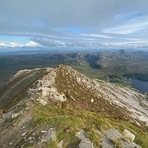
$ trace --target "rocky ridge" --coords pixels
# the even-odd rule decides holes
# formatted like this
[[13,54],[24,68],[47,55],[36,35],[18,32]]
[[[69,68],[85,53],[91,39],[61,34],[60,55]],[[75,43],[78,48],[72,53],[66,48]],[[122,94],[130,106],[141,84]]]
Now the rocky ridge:
[[[57,132],[58,134],[59,118],[62,116],[66,120],[68,112],[72,113],[69,117],[74,116],[75,110],[81,109],[91,114],[102,114],[109,118],[109,116],[118,120],[129,121],[139,128],[148,126],[148,109],[147,96],[126,88],[122,88],[116,85],[94,79],[90,79],[68,66],[61,65],[56,68],[48,68],[19,71],[13,78],[8,81],[0,91],[0,147],[4,148],[23,147],[21,148],[30,146],[35,147],[47,147],[48,144],[51,147],[68,147],[69,144],[65,144],[64,137],[58,139]],[[123,136],[119,136],[116,141],[107,137],[108,133],[101,129],[95,129],[95,132],[102,138],[98,139],[98,144],[105,148],[104,141],[110,141],[110,147],[113,147],[117,142],[123,146],[121,147],[141,147],[129,141],[135,140],[122,140]],[[84,130],[80,129],[79,134],[76,132],[72,134],[77,138],[75,144],[70,144],[81,148],[86,147],[96,147],[97,144],[93,144],[86,135]],[[64,127],[63,131],[67,134],[71,133],[69,127]],[[59,114],[55,111],[57,106],[60,115],[56,118],[53,117]],[[48,108],[52,109],[53,114],[48,113]],[[64,122],[61,117],[60,123]],[[39,106],[42,110],[37,110]],[[100,131],[101,135],[96,132]],[[51,143],[56,140],[55,144]],[[64,112],[65,107],[67,112]],[[119,135],[116,130],[116,135]]]
[[[92,92],[94,96],[97,96],[97,98],[102,98],[106,100],[112,105],[118,106],[124,108],[129,111],[131,116],[135,119],[137,119],[141,121],[144,121],[147,126],[148,126],[148,109],[147,96],[146,96],[135,91],[131,90],[127,88],[123,88],[116,85],[115,84],[107,83],[103,81],[95,79],[90,79],[84,75],[79,73],[68,66],[61,69],[63,76],[66,77],[65,75],[67,75],[72,76],[70,77],[75,79],[73,80],[77,82],[77,83],[82,85]],[[90,98],[90,102],[95,103],[95,100],[91,99]],[[66,69],[67,73],[64,73],[64,68]]]

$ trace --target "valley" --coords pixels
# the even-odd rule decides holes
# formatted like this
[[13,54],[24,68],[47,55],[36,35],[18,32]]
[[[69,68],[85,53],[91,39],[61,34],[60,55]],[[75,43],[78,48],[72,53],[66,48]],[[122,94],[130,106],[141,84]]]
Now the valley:
[[109,51],[101,51],[95,52],[97,51],[88,52],[84,51],[72,52],[68,51],[64,50],[66,51],[59,51],[55,52],[49,51],[39,52],[18,52],[0,55],[0,83],[1,85],[8,79],[15,74],[18,70],[34,68],[39,67],[39,68],[48,67],[55,67],[59,65],[59,64],[63,64],[71,66],[75,69],[82,73],[91,78],[95,78],[103,80],[125,86],[129,86],[129,82],[125,79],[130,78],[141,80],[148,81],[148,52],[144,51],[129,51],[125,50]]

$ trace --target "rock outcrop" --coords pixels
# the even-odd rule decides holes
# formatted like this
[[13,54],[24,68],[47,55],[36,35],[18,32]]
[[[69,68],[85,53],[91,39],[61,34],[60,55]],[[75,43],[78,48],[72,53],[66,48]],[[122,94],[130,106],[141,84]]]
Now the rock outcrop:
[[76,137],[78,137],[81,141],[77,147],[80,148],[94,148],[93,144],[87,137],[87,136],[86,132],[82,129],[77,133],[76,132]]
[[[96,131],[101,135],[102,138],[100,143],[101,143],[102,148],[112,148],[116,147],[127,148],[140,148],[142,147],[136,144],[137,143],[132,142],[124,137],[117,129],[109,129],[111,130],[106,130],[101,132],[100,130],[100,132]],[[130,133],[131,136],[131,133],[133,137],[134,136],[129,130],[128,133]],[[126,135],[125,135],[126,137],[128,136]],[[123,131],[125,132],[125,130]],[[127,129],[126,131],[127,133]],[[133,140],[132,138],[131,140]]]
[[123,133],[125,137],[130,139],[132,141],[136,140],[135,139],[135,135],[130,132],[129,130],[125,129],[123,132]]

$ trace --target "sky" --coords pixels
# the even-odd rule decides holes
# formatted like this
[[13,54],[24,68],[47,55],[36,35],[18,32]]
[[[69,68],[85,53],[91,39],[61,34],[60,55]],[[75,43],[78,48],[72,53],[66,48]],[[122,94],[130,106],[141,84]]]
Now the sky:
[[65,46],[70,47],[85,47],[112,46],[110,47],[119,46],[141,46],[148,47],[148,0],[0,0],[0,46],[13,47],[34,47],[38,46],[45,47],[61,47]]

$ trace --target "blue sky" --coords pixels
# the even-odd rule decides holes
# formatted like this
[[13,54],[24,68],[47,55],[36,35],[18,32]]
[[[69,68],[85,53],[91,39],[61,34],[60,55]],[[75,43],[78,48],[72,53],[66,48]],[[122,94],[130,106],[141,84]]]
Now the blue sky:
[[124,43],[147,44],[148,40],[148,0],[61,0],[63,1],[55,0],[12,0],[0,0],[0,43],[5,43],[14,42],[20,44],[25,44],[32,41],[37,43],[37,45],[46,46],[56,46],[65,45],[72,46],[80,44],[82,45],[94,43],[108,43],[110,44],[115,43],[119,44]]
[[0,35],[0,42],[6,42],[6,43],[8,42],[12,42],[25,43],[31,40],[30,39],[29,37],[25,37],[24,35],[24,37],[22,36],[8,35]]

